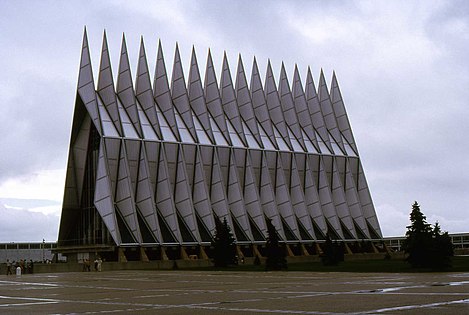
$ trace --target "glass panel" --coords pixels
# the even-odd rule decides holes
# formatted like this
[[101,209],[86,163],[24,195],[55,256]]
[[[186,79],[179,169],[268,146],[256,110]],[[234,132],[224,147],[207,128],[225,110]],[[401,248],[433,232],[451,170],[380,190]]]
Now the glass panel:
[[120,137],[108,113],[105,107],[102,103],[100,97],[97,95],[98,106],[103,129],[104,133],[105,136]]
[[316,138],[318,142],[321,153],[326,154],[332,154],[325,144],[323,140],[315,130],[315,132]]
[[242,121],[243,127],[243,128],[247,142],[249,148],[254,148],[259,149],[260,147],[247,125],[246,125],[244,121]]
[[137,99],[136,101],[136,106],[137,104],[139,118],[143,133],[144,139],[154,140],[158,140],[158,138],[141,106],[138,101]]
[[228,130],[231,140],[233,146],[238,147],[245,147],[243,143],[237,134],[229,119],[226,119],[227,126]]
[[177,140],[170,128],[165,118],[161,112],[156,104],[155,105],[156,109],[159,123],[160,123],[160,127],[162,135],[164,140],[176,142]]
[[304,152],[303,148],[301,146],[291,130],[289,126],[287,126],[287,128],[290,140],[292,144],[293,150],[293,151],[297,151]]
[[335,140],[329,132],[329,136],[332,148],[333,149],[335,154],[338,155],[345,155],[338,145]]
[[276,149],[269,137],[267,136],[265,131],[262,126],[258,123],[258,127],[260,134],[261,139],[263,142],[264,148],[270,150],[276,150]]
[[129,138],[136,138],[138,139],[139,137],[134,128],[125,110],[119,100],[120,99],[117,99],[118,107],[119,112],[123,129],[124,135],[124,137]]
[[353,149],[345,138],[345,137],[342,136],[342,138],[346,152],[348,156],[357,156],[357,155]]
[[210,122],[212,129],[212,131],[217,145],[228,145],[225,138],[210,114],[209,115]]
[[314,146],[312,142],[303,130],[302,128],[302,133],[303,137],[306,147],[307,151],[310,153],[318,153],[317,149]]
[[204,144],[212,144],[207,134],[201,125],[198,118],[197,117],[193,112],[192,114],[194,123],[196,131],[198,137],[199,143]]
[[274,124],[273,126],[274,134],[279,147],[279,150],[286,151],[291,151],[284,140],[275,126]]
[[174,113],[175,111],[175,116],[178,127],[179,133],[181,138],[181,142],[191,143],[195,143],[195,142],[191,135],[182,119],[179,114],[177,110],[175,108]]

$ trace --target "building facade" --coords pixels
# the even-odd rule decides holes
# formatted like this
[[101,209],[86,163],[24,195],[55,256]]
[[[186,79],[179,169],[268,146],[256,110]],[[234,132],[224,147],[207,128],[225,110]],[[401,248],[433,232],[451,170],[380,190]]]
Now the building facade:
[[185,78],[177,44],[175,52],[170,83],[160,42],[152,85],[142,37],[135,81],[132,76],[125,41],[123,37],[116,83],[113,76],[105,33],[103,39],[98,79],[95,85],[85,29],[83,42],[58,243],[58,249],[65,253],[77,251],[101,253],[120,260],[182,258],[192,255],[208,258],[216,221],[226,219],[237,241],[240,255],[261,255],[267,236],[266,220],[271,220],[283,242],[299,249],[291,255],[313,253],[328,234],[333,239],[355,242],[359,240],[382,240],[382,235],[336,77],[334,72],[329,90],[322,70],[317,90],[309,68],[304,86],[296,67],[290,84],[283,63],[277,83],[269,61],[264,81],[261,77],[255,58],[249,82],[240,56],[233,77],[226,55],[223,59],[221,76],[216,76],[209,51],[203,79],[200,75],[197,58],[193,48],[189,76]]

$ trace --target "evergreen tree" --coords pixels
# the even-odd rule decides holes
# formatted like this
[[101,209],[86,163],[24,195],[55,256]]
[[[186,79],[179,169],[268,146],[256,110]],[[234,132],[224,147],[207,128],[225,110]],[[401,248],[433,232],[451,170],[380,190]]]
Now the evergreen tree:
[[408,255],[406,259],[413,267],[419,268],[435,268],[439,269],[449,267],[450,265],[450,258],[453,254],[453,247],[448,232],[442,233],[438,223],[437,222],[432,230],[431,224],[427,224],[425,215],[421,212],[420,207],[416,201],[412,206],[412,210],[410,216],[411,225],[407,226],[406,238],[403,244],[404,251]]
[[439,269],[443,269],[451,267],[451,258],[454,254],[453,245],[449,236],[448,232],[442,233],[437,221],[432,232],[433,236],[433,244],[431,252],[432,256],[432,267]]
[[270,219],[267,220],[268,237],[266,245],[266,257],[267,255],[266,264],[266,270],[278,270],[287,269],[287,264],[285,251],[285,247],[280,245],[279,241],[279,237],[276,229],[272,223]]
[[432,242],[432,232],[431,225],[427,223],[425,215],[421,212],[420,207],[416,201],[412,206],[412,210],[410,216],[411,225],[407,226],[406,239],[403,244],[404,252],[408,255],[406,259],[413,267],[427,267],[430,258],[430,254],[429,250]]
[[218,267],[225,267],[236,263],[236,248],[235,239],[225,217],[222,223],[217,217],[216,219],[216,229],[214,239],[212,245],[214,248],[214,252],[213,257],[214,265]]
[[329,266],[333,266],[338,265],[340,261],[344,261],[344,247],[343,249],[344,244],[343,243],[340,245],[336,242],[332,242],[329,233],[326,233],[326,239],[323,248],[323,253],[321,256],[321,261],[324,265]]

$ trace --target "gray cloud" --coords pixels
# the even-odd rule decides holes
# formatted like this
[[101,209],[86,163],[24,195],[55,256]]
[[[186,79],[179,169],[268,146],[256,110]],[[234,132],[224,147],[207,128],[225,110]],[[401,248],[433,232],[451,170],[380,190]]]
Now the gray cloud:
[[26,209],[15,209],[7,208],[2,204],[0,202],[0,216],[3,218],[0,221],[0,238],[1,242],[41,242],[43,238],[47,241],[53,241],[57,240],[59,220],[59,216],[55,215],[47,215],[42,213],[29,211]]

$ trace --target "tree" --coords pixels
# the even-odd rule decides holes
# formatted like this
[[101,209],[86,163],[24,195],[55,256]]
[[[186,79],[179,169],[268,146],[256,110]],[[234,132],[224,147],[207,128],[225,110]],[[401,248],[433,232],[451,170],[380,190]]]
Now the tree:
[[450,258],[453,254],[453,247],[448,232],[442,233],[438,223],[437,222],[432,230],[431,224],[427,224],[425,215],[421,212],[420,207],[416,201],[412,206],[412,210],[410,216],[411,225],[407,226],[406,238],[403,244],[404,251],[408,255],[406,261],[410,263],[413,268],[434,268],[438,269],[445,268],[450,266]]
[[432,256],[433,263],[433,267],[439,269],[443,269],[451,267],[451,258],[454,254],[453,245],[449,236],[448,232],[442,233],[437,221],[432,232],[433,240],[433,244],[431,252]]
[[235,239],[225,217],[222,223],[217,217],[216,219],[216,229],[214,239],[212,245],[214,248],[214,253],[213,257],[214,265],[218,267],[225,267],[236,263],[236,248]]
[[267,222],[268,237],[266,245],[266,270],[278,270],[287,269],[287,264],[285,251],[285,247],[279,244],[279,237],[276,229],[272,223],[270,219],[268,219]]
[[343,242],[341,247],[337,242],[332,242],[329,233],[326,233],[326,238],[323,249],[323,253],[321,256],[321,262],[326,266],[333,266],[338,265],[340,261],[344,261],[344,255]]

